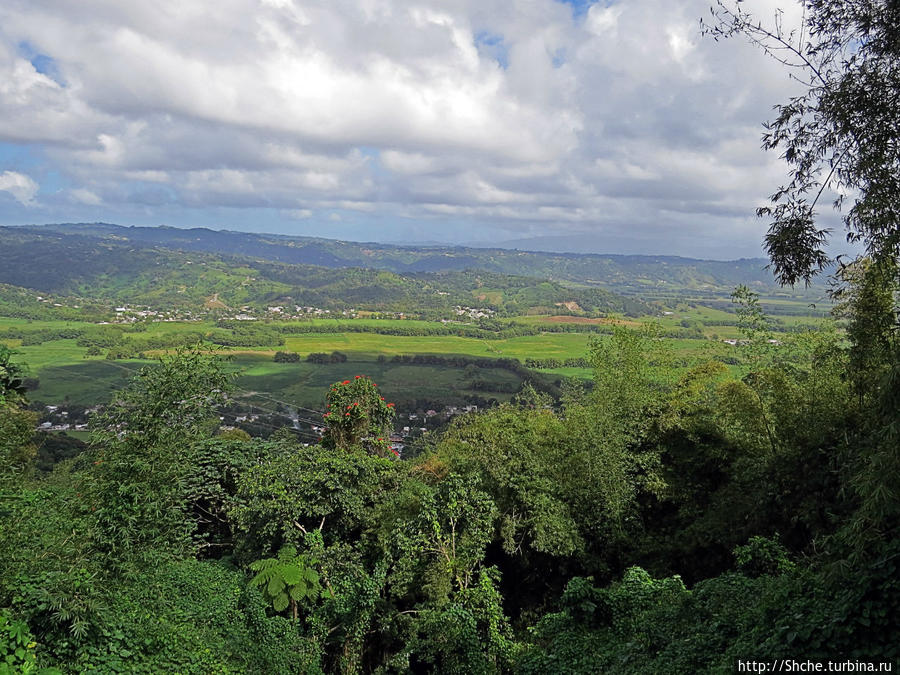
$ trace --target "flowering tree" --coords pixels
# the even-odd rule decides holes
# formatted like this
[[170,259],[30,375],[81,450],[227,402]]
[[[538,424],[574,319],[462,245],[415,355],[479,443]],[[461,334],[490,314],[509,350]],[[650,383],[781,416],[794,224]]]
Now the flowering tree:
[[389,436],[395,412],[393,403],[387,403],[377,390],[377,385],[366,376],[358,375],[352,380],[346,380],[333,384],[326,395],[327,409],[324,418],[326,428],[322,442],[326,447],[339,448],[361,447],[369,453],[384,457],[397,453],[390,448]]

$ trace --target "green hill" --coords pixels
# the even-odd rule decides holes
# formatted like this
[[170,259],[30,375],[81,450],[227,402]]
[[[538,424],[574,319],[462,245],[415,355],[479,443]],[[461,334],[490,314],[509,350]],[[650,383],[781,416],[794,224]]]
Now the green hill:
[[473,269],[500,274],[536,277],[550,280],[601,285],[620,293],[642,293],[681,291],[730,292],[737,284],[746,284],[763,293],[780,290],[762,258],[721,261],[701,260],[671,256],[552,253],[491,248],[400,246],[342,241],[319,238],[218,231],[201,228],[185,229],[166,227],[125,227],[100,223],[49,225],[31,228],[33,232],[52,232],[88,235],[139,246],[162,246],[174,249],[246,256],[290,264],[309,264],[331,268],[356,267],[383,269],[402,274],[457,271]]
[[550,309],[564,311],[647,313],[651,309],[646,304],[591,285],[554,282],[538,278],[469,270],[400,274],[382,269],[354,267],[334,268],[261,259],[228,251],[216,253],[165,247],[145,240],[136,241],[120,236],[93,232],[88,228],[74,228],[77,234],[61,232],[53,228],[0,228],[0,243],[7,263],[0,269],[0,283],[42,292],[116,303],[128,303],[156,308],[192,310],[290,304],[331,309],[355,308],[364,310],[445,314],[457,306],[480,307],[511,314]]

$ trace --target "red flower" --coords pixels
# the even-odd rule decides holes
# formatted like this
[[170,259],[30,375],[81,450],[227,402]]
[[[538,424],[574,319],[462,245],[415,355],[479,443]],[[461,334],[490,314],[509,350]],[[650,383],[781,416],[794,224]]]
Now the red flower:
[[357,375],[356,374],[355,379],[361,379],[362,376],[361,375]]
[[348,416],[351,414],[348,412],[344,414],[346,415],[344,416]]
[[344,385],[350,384],[350,381],[348,380],[346,380],[341,383]]
[[394,407],[394,403],[389,403],[388,402],[387,407]]
[[399,457],[400,455],[399,451],[393,448],[391,448],[391,450],[395,455],[395,456]]

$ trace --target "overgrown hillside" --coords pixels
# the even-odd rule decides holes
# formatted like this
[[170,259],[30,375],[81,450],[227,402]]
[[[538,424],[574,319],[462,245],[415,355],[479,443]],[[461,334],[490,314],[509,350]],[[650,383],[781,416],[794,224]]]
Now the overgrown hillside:
[[894,664],[900,654],[898,559],[897,340],[892,314],[896,275],[887,283],[875,267],[860,269],[843,310],[849,340],[829,329],[773,339],[754,295],[741,291],[739,372],[711,359],[685,372],[676,370],[668,345],[651,329],[616,328],[611,338],[592,341],[585,357],[594,367],[593,389],[569,385],[551,396],[526,389],[510,403],[462,417],[402,459],[389,440],[396,408],[376,383],[360,373],[326,386],[321,440],[303,444],[285,430],[263,440],[220,425],[234,392],[223,363],[200,351],[181,351],[142,371],[91,420],[91,446],[43,476],[36,473],[33,429],[38,415],[26,408],[21,364],[0,348],[0,551],[0,652],[14,672],[137,673],[593,673],[735,672],[738,661],[819,661]]
[[137,246],[160,246],[177,249],[247,256],[293,264],[309,264],[328,267],[363,267],[389,270],[400,274],[457,271],[472,269],[495,273],[601,285],[618,292],[641,293],[668,293],[685,290],[728,293],[739,284],[749,285],[759,292],[773,292],[779,289],[766,269],[767,261],[761,258],[726,261],[713,261],[654,255],[610,255],[549,253],[487,248],[400,246],[340,241],[318,238],[217,231],[201,228],[185,229],[166,227],[124,227],[106,224],[65,224],[44,226],[33,230],[96,236]]
[[[513,314],[560,307],[565,311],[646,313],[652,311],[647,304],[591,285],[567,285],[535,278],[492,273],[463,271],[401,275],[386,270],[289,264],[251,258],[244,252],[240,255],[193,252],[164,248],[142,241],[135,243],[120,237],[97,237],[85,234],[61,234],[46,229],[0,228],[0,242],[6,262],[0,270],[0,283],[52,293],[163,308],[239,308],[244,305],[276,305],[284,303],[333,309],[351,308],[412,313],[449,310],[456,306],[482,307]],[[170,247],[180,242],[168,241]]]

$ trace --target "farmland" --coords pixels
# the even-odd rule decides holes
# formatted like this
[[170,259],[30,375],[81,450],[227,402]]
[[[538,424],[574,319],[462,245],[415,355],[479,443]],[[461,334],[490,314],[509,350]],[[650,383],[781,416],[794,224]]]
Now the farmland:
[[[506,401],[528,380],[556,395],[562,378],[592,379],[586,358],[591,340],[605,340],[617,328],[655,324],[667,357],[678,373],[703,360],[716,359],[736,368],[738,350],[723,342],[741,337],[729,293],[738,277],[756,286],[774,331],[785,333],[817,325],[828,311],[821,289],[792,294],[766,284],[753,261],[724,264],[677,259],[529,256],[539,269],[559,268],[558,281],[514,275],[531,272],[520,256],[466,252],[490,269],[462,269],[459,256],[420,252],[429,263],[420,269],[397,266],[388,255],[377,269],[350,268],[337,258],[320,260],[327,268],[301,264],[296,247],[238,234],[241,246],[217,233],[198,232],[204,241],[183,242],[176,231],[96,227],[0,229],[0,239],[8,251],[21,251],[0,273],[0,292],[0,339],[28,367],[32,401],[92,406],[102,404],[138,370],[177,348],[199,343],[226,356],[243,399],[263,405],[265,395],[284,405],[320,409],[327,384],[363,372],[381,381],[384,392],[404,408]],[[277,352],[289,353],[297,361],[275,362]],[[243,249],[265,259],[237,255]],[[341,359],[320,358],[340,351]]]
[[[246,392],[259,392],[293,405],[319,409],[324,391],[331,382],[362,372],[371,375],[397,403],[413,407],[417,402],[442,400],[458,403],[474,397],[504,401],[521,386],[522,377],[501,368],[480,368],[476,377],[464,374],[464,368],[423,364],[391,364],[391,359],[400,355],[427,355],[481,359],[514,359],[524,364],[527,359],[577,359],[587,356],[590,340],[606,338],[586,332],[551,332],[496,339],[449,335],[387,335],[384,331],[398,328],[425,332],[441,323],[407,320],[356,319],[351,324],[358,330],[377,330],[382,332],[308,332],[314,330],[330,331],[348,323],[326,319],[303,322],[274,322],[265,325],[283,335],[283,345],[223,348],[207,343],[209,350],[218,349],[230,359],[229,369],[237,375],[236,385]],[[31,398],[49,403],[67,401],[87,405],[103,404],[142,366],[152,363],[167,350],[149,350],[140,358],[108,359],[104,353],[93,355],[75,339],[60,339],[24,346],[16,339],[2,341],[17,352],[38,385]],[[517,323],[552,330],[559,325],[575,331],[624,325],[633,328],[652,321],[664,331],[683,330],[683,323],[703,325],[692,339],[671,337],[664,341],[671,358],[683,369],[701,360],[733,358],[734,349],[721,340],[738,336],[734,314],[710,308],[682,306],[670,316],[629,319],[591,319],[568,316],[532,316],[515,318]],[[215,322],[152,322],[139,332],[126,332],[122,326],[108,329],[120,330],[124,345],[149,337],[207,334],[217,329]],[[92,324],[0,318],[0,336],[5,329],[56,330],[65,328],[96,329]],[[562,366],[539,371],[551,380],[569,377],[589,379],[591,368]],[[304,362],[309,353],[345,353],[347,362],[326,364]],[[300,363],[277,363],[272,360],[277,350],[299,354]],[[801,323],[815,321],[807,317],[790,317]],[[704,321],[730,325],[704,325]]]

